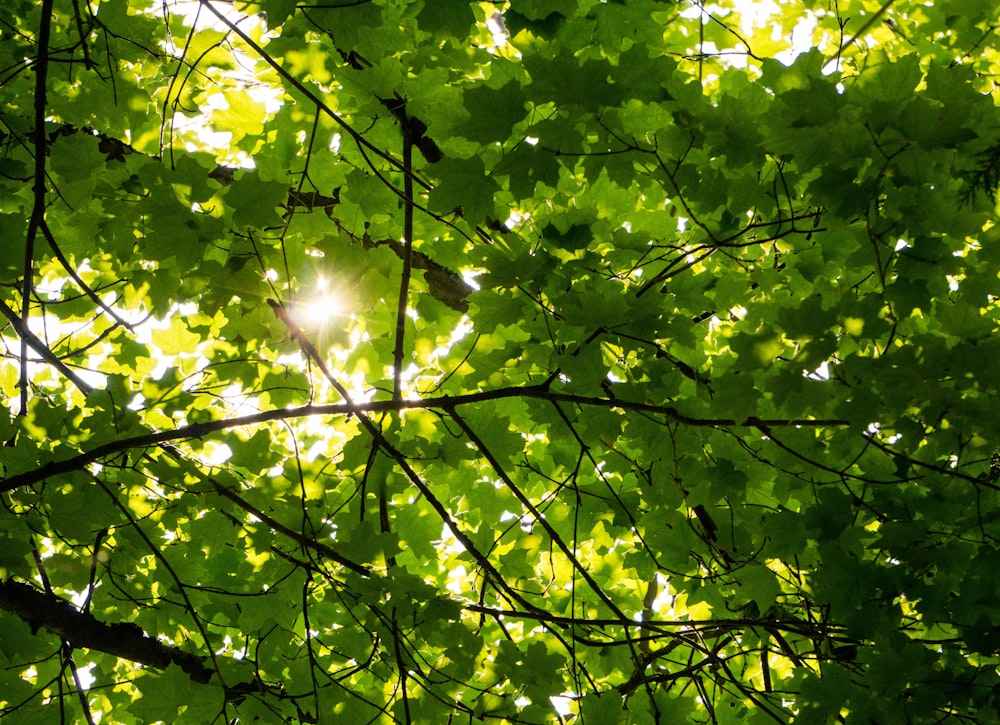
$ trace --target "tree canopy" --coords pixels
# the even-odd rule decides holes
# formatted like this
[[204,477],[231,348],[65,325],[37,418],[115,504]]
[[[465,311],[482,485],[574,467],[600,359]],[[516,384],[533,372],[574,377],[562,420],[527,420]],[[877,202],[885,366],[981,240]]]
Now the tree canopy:
[[999,10],[991,0],[602,1],[308,0],[7,0],[0,9],[0,396],[0,713],[5,723],[799,723],[994,722],[1000,720],[1000,632],[996,576],[1000,568],[1000,241],[995,194],[1000,177]]

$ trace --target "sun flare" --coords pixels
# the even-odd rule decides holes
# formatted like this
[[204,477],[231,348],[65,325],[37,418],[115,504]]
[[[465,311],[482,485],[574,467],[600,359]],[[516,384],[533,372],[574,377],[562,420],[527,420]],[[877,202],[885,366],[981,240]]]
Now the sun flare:
[[341,301],[337,296],[329,292],[325,292],[309,300],[305,300],[298,305],[294,315],[303,326],[311,328],[328,326],[337,317],[344,313]]
[[293,317],[304,327],[312,329],[328,327],[334,319],[347,314],[343,297],[331,288],[330,280],[323,276],[319,276],[316,280],[312,294],[303,296],[293,308]]

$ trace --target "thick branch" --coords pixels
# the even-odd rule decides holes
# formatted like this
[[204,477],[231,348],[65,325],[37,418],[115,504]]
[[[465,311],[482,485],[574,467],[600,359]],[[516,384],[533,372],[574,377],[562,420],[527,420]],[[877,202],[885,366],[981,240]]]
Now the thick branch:
[[41,628],[54,634],[74,647],[85,648],[102,652],[127,660],[159,669],[165,669],[171,664],[176,664],[196,682],[207,683],[215,672],[204,664],[203,658],[164,644],[148,636],[134,623],[107,624],[96,619],[91,614],[78,611],[70,602],[55,596],[45,594],[28,585],[9,580],[0,583],[0,607],[27,622],[34,632]]

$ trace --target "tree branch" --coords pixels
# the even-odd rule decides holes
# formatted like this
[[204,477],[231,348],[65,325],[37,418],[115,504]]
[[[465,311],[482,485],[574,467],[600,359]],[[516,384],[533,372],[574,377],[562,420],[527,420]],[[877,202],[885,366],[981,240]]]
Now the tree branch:
[[204,658],[164,644],[149,636],[137,625],[131,622],[110,624],[99,621],[91,614],[78,611],[69,601],[53,595],[48,595],[28,585],[10,580],[0,582],[0,607],[27,622],[35,633],[40,628],[56,635],[76,648],[86,648],[159,669],[165,669],[171,664],[176,664],[196,682],[208,683],[215,671],[204,664]]
[[[565,402],[608,409],[631,410],[663,415],[669,419],[687,425],[705,427],[816,427],[849,426],[850,421],[839,419],[763,419],[752,417],[743,420],[720,418],[693,418],[679,413],[675,408],[615,399],[596,398],[551,392],[544,386],[506,388],[456,396],[443,396],[421,400],[410,399],[301,406],[264,411],[248,415],[188,425],[174,429],[125,438],[101,445],[70,458],[47,463],[33,470],[0,479],[0,492],[10,491],[20,486],[33,484],[55,475],[81,469],[107,456],[129,450],[158,446],[168,442],[202,438],[208,434],[242,426],[314,416],[356,415],[368,424],[373,425],[365,414],[416,409],[451,411],[460,406],[507,398],[523,398]],[[386,450],[395,461],[397,450],[385,441]],[[382,446],[384,439],[379,430],[376,438]],[[318,355],[311,343],[303,336],[310,349]],[[955,471],[952,475],[965,476]]]
[[372,573],[370,568],[343,557],[327,545],[298,533],[277,521],[216,480],[209,479],[217,493],[231,501],[246,512],[259,519],[275,531],[291,539],[304,548],[310,549],[322,556],[340,564],[364,577],[370,577]]
[[[29,346],[46,361],[53,366],[86,395],[93,391],[93,387],[85,382],[53,353],[44,342],[28,329],[26,322],[10,307],[4,301],[0,299],[0,311],[10,322],[22,341],[22,346]],[[22,371],[24,367],[25,355],[22,352]]]
[[[34,270],[34,243],[39,227],[44,221],[46,193],[45,179],[46,151],[45,121],[47,106],[47,76],[49,56],[49,47],[54,0],[42,0],[40,12],[40,25],[37,40],[38,47],[35,67],[34,138],[35,142],[33,186],[33,206],[27,229],[23,265],[22,295],[20,321],[24,329],[28,329]],[[18,385],[20,389],[20,415],[27,415],[28,391],[27,354],[28,340],[22,335],[20,349],[20,368]]]
[[[218,20],[232,32],[241,38],[256,54],[276,71],[287,83],[304,96],[319,110],[329,117],[343,129],[359,147],[379,157],[398,170],[402,170],[404,166],[400,160],[369,142],[356,130],[334,111],[318,96],[285,69],[246,33],[217,10],[209,0],[201,0],[201,4],[214,14]],[[427,186],[425,182],[420,182],[423,186]]]
[[413,216],[414,211],[412,161],[413,135],[410,130],[405,108],[405,101],[399,100],[393,111],[400,122],[403,138],[404,216],[402,270],[397,306],[396,326],[393,357],[394,368],[393,373],[393,400],[403,399],[401,390],[405,347],[405,327],[410,279],[412,270]]

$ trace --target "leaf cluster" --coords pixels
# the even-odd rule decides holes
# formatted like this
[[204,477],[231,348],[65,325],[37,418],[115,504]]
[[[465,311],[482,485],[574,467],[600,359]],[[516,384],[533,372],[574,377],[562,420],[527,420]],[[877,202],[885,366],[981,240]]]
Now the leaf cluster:
[[1000,124],[991,85],[998,63],[995,10],[990,2],[787,2],[772,14],[726,3],[566,0],[529,3],[333,2],[198,3],[46,0],[0,9],[0,400],[0,717],[8,721],[528,723],[991,722],[1000,714],[994,569],[1000,564],[997,377],[1000,260],[994,203],[1000,172]]

